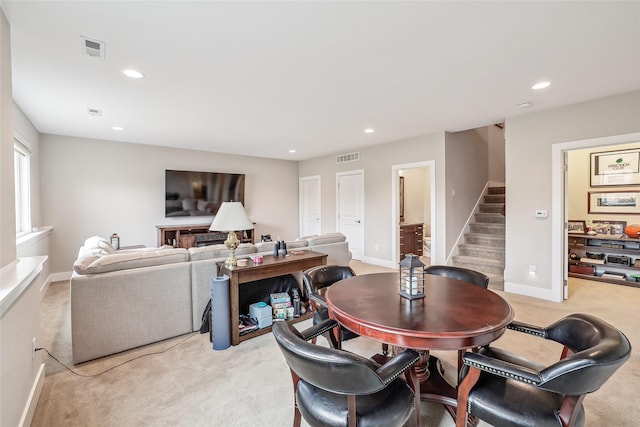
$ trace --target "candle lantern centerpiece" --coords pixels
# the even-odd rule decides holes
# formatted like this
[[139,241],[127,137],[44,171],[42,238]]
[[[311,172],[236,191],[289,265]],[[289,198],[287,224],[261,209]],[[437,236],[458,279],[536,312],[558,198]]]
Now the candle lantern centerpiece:
[[425,283],[425,264],[421,262],[418,256],[413,254],[407,254],[403,260],[399,264],[399,293],[401,296],[410,300],[417,299],[425,297],[424,291]]

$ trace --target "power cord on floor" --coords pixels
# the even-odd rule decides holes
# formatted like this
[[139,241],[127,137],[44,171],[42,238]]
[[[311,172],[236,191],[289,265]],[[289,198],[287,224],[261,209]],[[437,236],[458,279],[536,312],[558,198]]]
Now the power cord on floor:
[[161,354],[178,346],[184,343],[190,339],[194,336],[199,334],[198,332],[194,332],[187,337],[180,341],[161,351],[153,352],[140,355],[128,360],[124,361],[105,370],[96,374],[90,375],[81,374],[68,366],[62,362],[60,360],[50,353],[48,349],[42,347],[38,348],[34,348],[36,352],[41,350],[45,351],[48,355],[62,366],[68,370],[72,373],[78,376],[88,378],[96,377],[119,367],[126,364],[138,359],[148,356]]

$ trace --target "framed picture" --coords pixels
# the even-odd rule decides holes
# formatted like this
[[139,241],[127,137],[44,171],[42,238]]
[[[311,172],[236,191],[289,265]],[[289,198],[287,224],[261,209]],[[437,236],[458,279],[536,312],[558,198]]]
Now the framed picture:
[[636,214],[640,213],[640,191],[637,192],[629,191],[623,192],[588,192],[588,213],[631,214]]
[[592,220],[592,230],[596,232],[596,234],[601,235],[607,235],[618,236],[623,234],[627,224],[627,221],[595,220]]
[[585,221],[581,220],[569,220],[568,223],[568,233],[577,234],[585,234],[586,232],[586,225]]
[[640,148],[626,150],[591,153],[590,158],[590,183],[591,187],[604,186],[640,185]]

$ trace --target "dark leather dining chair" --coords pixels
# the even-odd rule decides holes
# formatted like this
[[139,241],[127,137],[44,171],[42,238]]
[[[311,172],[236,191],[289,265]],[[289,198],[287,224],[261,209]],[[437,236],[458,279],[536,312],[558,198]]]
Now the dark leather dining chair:
[[420,357],[416,351],[406,350],[383,365],[361,356],[344,350],[313,344],[308,341],[317,336],[339,326],[335,320],[329,319],[300,332],[289,322],[276,322],[273,326],[272,332],[291,371],[294,386],[295,400],[294,427],[300,427],[302,417],[311,426],[337,427],[352,426],[370,427],[377,426],[384,427],[403,426],[414,414],[416,423],[419,419],[419,411],[414,392],[402,377],[406,370],[414,384],[418,384],[415,372],[411,368]]
[[[424,271],[429,274],[460,280],[480,286],[486,289],[488,288],[489,281],[489,277],[480,272],[460,267],[443,265],[431,265]],[[462,357],[466,350],[463,349],[458,351],[458,372],[463,367]],[[473,349],[474,351],[478,349]]]
[[[356,275],[354,271],[348,266],[331,265],[323,265],[308,269],[303,272],[303,279],[305,290],[310,301],[313,313],[313,325],[318,324],[330,318],[329,315],[324,295],[329,286],[339,281]],[[334,348],[341,348],[342,341],[357,337],[358,335],[343,327],[340,327],[340,339],[337,341],[333,334],[329,333],[325,333],[325,338],[329,341]],[[314,338],[313,343],[316,343]]]
[[464,353],[465,375],[458,389],[458,410],[456,427],[464,427],[468,414],[495,426],[558,427],[585,426],[585,411],[582,403],[585,395],[599,389],[608,379],[630,356],[631,346],[625,335],[613,326],[594,316],[586,314],[572,314],[546,327],[539,327],[513,321],[509,328],[535,337],[557,342],[564,346],[559,360],[548,367],[527,359],[520,355],[490,346],[483,347],[476,353]]
[[481,286],[488,289],[489,277],[480,272],[460,267],[440,265],[431,265],[425,270],[427,274],[431,274],[456,279],[461,280]]

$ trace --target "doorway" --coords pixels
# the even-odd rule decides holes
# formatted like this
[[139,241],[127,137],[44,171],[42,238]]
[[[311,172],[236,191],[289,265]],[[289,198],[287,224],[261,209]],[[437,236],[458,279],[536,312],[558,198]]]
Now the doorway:
[[[427,246],[422,253],[429,256],[425,263],[430,263],[436,258],[437,250],[436,239],[435,210],[435,161],[419,162],[392,166],[392,182],[396,184],[392,185],[392,211],[391,215],[392,223],[391,227],[392,233],[392,260],[395,265],[400,261],[399,239],[401,222],[415,222],[424,224],[424,241]],[[418,195],[417,206],[412,207],[412,195],[420,191],[424,194]],[[404,187],[400,185],[400,177],[403,177]]]
[[336,173],[336,206],[338,231],[342,233],[346,236],[353,259],[362,260],[364,256],[364,173],[365,171],[361,170]]
[[321,234],[321,178],[318,174],[317,176],[301,177],[299,180],[299,219],[300,217],[299,232],[299,236],[307,236],[317,234]]
[[552,284],[551,295],[554,301],[559,302],[568,297],[568,280],[567,257],[568,240],[567,231],[567,220],[575,218],[568,218],[568,192],[564,190],[567,183],[565,162],[567,157],[567,152],[580,149],[602,147],[636,142],[640,140],[640,133],[635,133],[599,138],[567,142],[552,145],[552,241],[563,243],[558,245],[552,245]]

